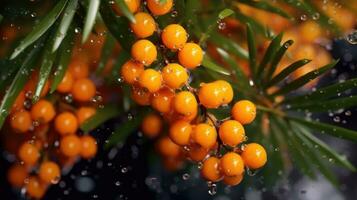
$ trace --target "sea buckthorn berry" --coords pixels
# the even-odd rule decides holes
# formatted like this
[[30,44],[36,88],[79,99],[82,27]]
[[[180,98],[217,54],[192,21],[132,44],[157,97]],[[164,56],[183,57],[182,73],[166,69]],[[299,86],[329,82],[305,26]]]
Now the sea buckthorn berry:
[[78,123],[77,119],[75,115],[69,112],[64,112],[60,114],[55,118],[55,127],[56,131],[62,135],[73,134],[77,131],[78,127]]
[[51,102],[41,99],[43,100],[40,100],[32,106],[31,110],[31,114],[32,120],[37,121],[43,123],[47,123],[51,121],[55,116],[56,113],[54,108]]
[[223,179],[224,184],[231,186],[235,186],[239,184],[243,179],[243,174],[239,175],[233,176],[225,176]]
[[31,128],[32,124],[32,121],[31,116],[29,112],[25,110],[21,110],[16,112],[11,115],[10,124],[12,128],[18,132],[23,133],[27,131]]
[[150,114],[146,116],[145,117],[142,122],[141,127],[142,132],[143,130],[143,134],[149,138],[153,138],[157,137],[160,133],[162,129],[162,121],[161,117],[156,114]]
[[63,137],[60,142],[60,150],[62,154],[68,157],[74,157],[79,155],[80,154],[82,145],[80,139],[75,135],[69,135]]
[[20,91],[20,92],[17,97],[11,108],[11,113],[18,111],[22,109],[23,109],[25,100],[25,91],[24,90]]
[[222,177],[222,174],[219,167],[220,161],[217,157],[212,157],[214,156],[210,157],[206,160],[203,163],[201,171],[201,175],[207,180],[210,181],[215,182],[219,181]]
[[157,50],[155,46],[152,42],[148,40],[142,39],[143,40],[138,40],[138,41],[134,43],[131,49],[131,54],[134,59],[139,62],[147,66],[151,65],[156,59],[157,57]]
[[89,79],[85,78],[81,79],[79,79],[75,81],[73,86],[72,89],[72,94],[74,99],[81,102],[90,101],[95,95],[96,91],[96,87],[93,82]]
[[198,144],[204,148],[208,148],[207,149],[211,148],[215,145],[217,138],[217,133],[215,127],[209,124],[205,123],[200,123],[194,127],[193,134],[193,140]]
[[147,69],[143,71],[139,77],[139,82],[140,86],[147,89],[150,93],[156,92],[161,88],[162,82],[162,78],[161,73],[153,69]]
[[158,15],[156,16],[163,15],[169,13],[173,6],[173,0],[167,0],[164,2],[162,2],[158,0],[147,0],[147,5],[150,11],[153,15]]
[[81,107],[77,110],[76,115],[79,126],[80,125],[95,114],[96,112],[97,111],[93,108],[91,107],[87,107],[83,106],[85,107]]
[[121,71],[121,76],[122,76],[124,81],[129,84],[133,84],[137,81],[138,81],[140,75],[144,70],[144,65],[140,63],[129,60],[122,66]]
[[238,121],[234,120],[227,120],[220,125],[219,132],[219,136],[223,143],[232,147],[233,147],[239,144],[244,141],[245,135],[245,131],[243,126]]
[[186,43],[183,47],[179,52],[178,55],[179,63],[186,68],[191,70],[196,68],[196,67],[200,66],[203,59],[203,52],[201,48],[198,44],[192,43]]
[[208,149],[202,147],[198,145],[192,144],[194,145],[190,145],[188,153],[188,156],[192,161],[197,162],[204,160],[207,157],[208,153]]
[[222,157],[220,161],[220,165],[221,169],[225,176],[234,176],[241,175],[244,171],[244,164],[243,160],[239,154],[232,152],[228,152]]
[[61,93],[66,93],[70,92],[74,82],[74,79],[72,75],[69,71],[66,71],[66,72],[63,78],[59,84],[58,85],[56,90]]
[[185,68],[184,68],[180,65],[176,63],[172,63],[167,65],[162,69],[162,75],[165,85],[173,89],[178,89],[182,87],[188,80],[189,77],[187,72]]
[[[140,6],[141,0],[124,0],[124,1],[126,4],[130,12],[135,13],[137,12]],[[115,4],[114,3],[112,7],[114,11],[117,15],[122,15],[122,13],[119,7]]]
[[20,147],[18,153],[19,159],[25,163],[25,164],[32,165],[36,164],[40,157],[40,153],[38,148],[33,144],[31,144],[27,142],[24,142]]
[[82,59],[74,58],[76,59],[72,59],[68,67],[69,71],[74,79],[78,79],[87,78],[89,74],[89,67],[87,62],[83,59]]
[[80,138],[81,142],[81,149],[80,154],[82,158],[88,159],[92,158],[96,155],[97,151],[97,143],[95,139],[91,136],[89,135],[85,135]]
[[232,116],[235,120],[239,121],[242,125],[249,124],[255,119],[256,115],[256,106],[250,101],[246,100],[242,100],[235,103],[231,111]]
[[142,106],[149,105],[150,105],[151,95],[151,93],[142,88],[138,87],[133,87],[131,91],[131,98],[138,104]]
[[163,44],[168,48],[172,50],[175,50],[182,49],[186,43],[188,36],[186,31],[181,25],[175,24],[170,24],[163,29],[161,37]]
[[174,142],[179,145],[188,145],[189,143],[192,130],[192,127],[190,123],[186,121],[180,120],[178,121],[177,121],[172,124],[171,125],[169,132],[169,136],[173,142]]
[[219,85],[219,86],[223,92],[223,96],[222,100],[223,104],[227,104],[231,102],[233,99],[234,93],[233,95],[233,90],[230,84],[226,81],[222,80],[219,80],[214,82]]
[[189,115],[193,113],[197,112],[197,108],[198,104],[196,99],[194,95],[190,92],[186,91],[182,91],[178,93],[177,93],[174,98],[174,108],[177,113],[184,115]]
[[46,185],[40,181],[38,177],[34,176],[30,176],[26,185],[26,189],[27,195],[35,199],[41,199],[44,195],[46,191]]
[[165,136],[159,140],[157,144],[157,148],[160,154],[164,155],[162,156],[173,157],[177,157],[180,153],[180,146],[179,146],[172,141],[169,137]]
[[260,168],[265,165],[265,164],[267,161],[267,154],[264,148],[264,147],[259,144],[255,143],[250,143],[245,146],[244,149],[243,153],[241,155],[243,159],[246,166],[251,169],[256,169]]
[[135,23],[131,22],[130,26],[135,35],[139,38],[145,38],[150,36],[155,32],[156,26],[155,21],[148,13],[142,12],[138,12],[140,13],[135,14]]
[[174,92],[167,88],[162,88],[152,96],[151,102],[151,106],[156,110],[161,113],[167,113],[171,111],[172,100],[174,97]]
[[7,173],[7,178],[10,184],[14,187],[20,188],[21,187],[24,185],[24,182],[26,178],[28,175],[27,171],[25,167],[25,166],[17,164],[13,164],[9,169]]
[[55,162],[49,161],[45,161],[40,165],[39,172],[39,176],[43,182],[44,181],[46,183],[51,183],[55,184],[59,181],[60,177],[60,170],[59,166]]
[[199,95],[198,93],[199,100],[202,105],[207,108],[216,108],[222,105],[223,103],[224,94],[222,89],[218,83],[213,82],[211,83],[207,83],[202,85],[199,90]]

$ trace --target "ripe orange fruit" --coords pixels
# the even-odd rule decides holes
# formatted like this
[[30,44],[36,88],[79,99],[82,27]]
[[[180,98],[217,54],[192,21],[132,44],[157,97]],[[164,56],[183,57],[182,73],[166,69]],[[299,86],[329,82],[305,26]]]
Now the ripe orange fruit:
[[200,66],[203,59],[203,52],[201,48],[198,44],[192,43],[186,43],[180,51],[179,51],[178,55],[179,63],[183,66],[188,69],[194,69],[199,66]]
[[208,150],[206,148],[202,148],[201,146],[193,144],[194,145],[190,145],[188,153],[188,156],[192,161],[197,162],[204,160],[207,156],[208,154]]
[[[139,10],[140,5],[140,1],[142,0],[124,0],[124,1],[128,7],[130,11],[130,12],[135,13]],[[122,15],[122,13],[119,7],[114,3],[112,6],[112,7],[114,11],[117,15]]]
[[172,100],[174,97],[174,92],[167,88],[162,88],[152,96],[151,102],[151,106],[156,110],[161,113],[168,113],[171,109]]
[[222,80],[218,80],[210,83],[203,84],[200,88],[198,96],[199,96],[200,103],[207,108],[216,108],[224,104],[227,104],[231,102],[233,98],[233,90],[231,86],[228,82]]
[[133,87],[131,91],[131,97],[137,104],[142,105],[140,106],[150,105],[151,93],[142,88],[138,87]]
[[150,93],[156,92],[161,88],[162,82],[162,78],[161,73],[153,69],[149,69],[151,68],[144,70],[139,77],[139,82],[140,86],[147,89]]
[[179,145],[188,145],[189,143],[192,130],[192,127],[190,123],[186,121],[181,120],[177,121],[170,125],[169,136],[173,142],[174,142]]
[[228,152],[221,158],[220,162],[220,166],[224,175],[227,176],[234,176],[241,175],[244,171],[244,164],[243,160],[239,154],[232,152]]
[[173,89],[178,89],[182,87],[188,80],[189,77],[187,71],[180,65],[176,63],[172,63],[167,65],[162,69],[162,75],[165,85]]
[[165,137],[160,138],[158,142],[157,143],[157,149],[159,153],[166,157],[177,157],[180,153],[180,146],[179,146],[172,141],[169,137],[165,136]]
[[32,124],[32,121],[31,116],[29,112],[25,110],[21,110],[12,114],[10,120],[10,124],[12,128],[18,132],[23,133],[27,131],[31,128]]
[[208,149],[213,147],[215,145],[217,138],[217,133],[215,127],[209,124],[205,123],[201,123],[197,125],[196,125],[193,130],[193,140],[198,144],[204,148]]
[[157,137],[160,133],[162,129],[162,125],[163,126],[161,117],[156,114],[150,114],[146,116],[145,117],[142,122],[141,127],[142,132],[143,130],[143,134],[149,138],[153,138]]
[[38,161],[40,157],[40,153],[38,148],[33,144],[31,144],[27,142],[26,142],[22,144],[19,149],[18,154],[19,159],[25,163],[25,164],[30,165],[34,165]]
[[227,185],[231,186],[235,186],[239,184],[243,179],[243,174],[239,175],[233,176],[226,176],[223,178],[223,182]]
[[147,66],[151,65],[156,59],[157,57],[157,50],[155,46],[152,42],[148,40],[142,39],[143,40],[139,40],[134,43],[131,49],[131,54],[134,59],[139,62]]
[[244,141],[245,136],[245,132],[244,128],[238,121],[234,120],[227,120],[220,125],[219,132],[219,136],[223,143],[232,147],[234,147]]
[[246,100],[242,100],[235,103],[231,111],[232,117],[239,122],[244,125],[247,124],[249,124],[255,119],[256,115],[256,109],[255,104],[254,104],[250,101]]
[[60,150],[62,154],[68,157],[74,157],[79,155],[80,154],[82,145],[80,139],[75,135],[69,135],[62,137],[62,138],[60,142]]
[[135,35],[139,38],[145,38],[150,36],[155,32],[156,26],[155,21],[148,13],[142,12],[138,12],[140,13],[135,14],[135,23],[130,23],[130,26]]
[[97,141],[92,136],[88,135],[85,135],[80,138],[81,142],[81,149],[80,154],[82,158],[88,159],[92,158],[96,155],[97,151]]
[[245,146],[244,149],[243,153],[241,154],[242,158],[243,159],[246,166],[251,169],[256,169],[260,168],[265,165],[265,164],[267,161],[267,154],[264,148],[264,147],[259,144],[255,143],[250,143]]
[[63,78],[59,84],[58,85],[56,90],[61,93],[67,93],[71,91],[74,81],[74,79],[71,73],[67,70]]
[[89,66],[85,59],[79,59],[78,57],[74,57],[76,58],[72,59],[68,67],[68,69],[70,73],[74,79],[80,79],[87,78],[89,75]]
[[89,79],[85,78],[81,79],[77,79],[74,83],[72,89],[72,94],[74,99],[81,102],[90,101],[95,95],[96,91],[96,87],[93,82]]
[[95,114],[96,112],[96,110],[94,108],[90,107],[82,106],[84,107],[81,107],[77,110],[76,115],[79,126],[80,125]]
[[198,106],[197,101],[195,97],[191,92],[187,91],[181,91],[175,95],[173,104],[176,112],[183,115],[191,115],[192,113],[196,113],[198,108],[197,108]]
[[131,84],[136,83],[134,82],[138,81],[140,74],[144,71],[144,67],[143,64],[129,60],[122,66],[121,71],[121,75],[126,83]]
[[39,172],[39,176],[43,182],[44,181],[46,183],[51,183],[55,184],[59,181],[60,177],[60,167],[55,162],[49,161],[45,161],[40,165]]
[[168,48],[172,50],[175,50],[182,49],[186,43],[188,36],[186,31],[181,25],[177,24],[170,24],[163,29],[161,36],[162,41],[164,45]]
[[7,173],[7,178],[10,184],[14,187],[20,188],[21,187],[24,185],[24,182],[26,178],[28,175],[27,171],[25,167],[25,166],[17,164],[13,164],[9,169]]
[[163,3],[157,0],[147,0],[147,5],[150,11],[153,15],[163,15],[169,13],[173,6],[173,0],[167,0]]
[[46,100],[40,99],[37,103],[32,106],[31,110],[31,114],[32,120],[37,121],[43,123],[47,123],[51,121],[55,116],[56,113],[52,103]]
[[219,86],[223,92],[223,95],[222,100],[223,104],[227,104],[231,102],[233,99],[233,95],[234,97],[232,86],[226,81],[222,80],[218,80],[214,82],[218,85],[219,85]]
[[216,157],[212,157],[214,156],[210,157],[206,160],[203,163],[201,171],[201,175],[207,180],[210,181],[215,182],[219,181],[222,177],[222,174],[219,167],[220,160]]
[[77,131],[78,127],[78,123],[77,119],[75,115],[71,113],[66,111],[58,115],[57,116],[55,119],[55,127],[56,131],[62,135],[74,134]]
[[46,191],[46,185],[40,181],[38,177],[34,176],[32,176],[28,179],[28,183],[26,185],[26,191],[28,195],[29,196],[35,199],[41,199],[44,195]]
[[23,109],[25,100],[25,92],[23,89],[16,98],[16,99],[11,108],[11,113],[18,111],[22,109]]
[[317,22],[313,21],[309,20],[311,21],[307,21],[301,24],[299,28],[301,37],[304,41],[308,43],[312,43],[322,36],[322,30],[320,26]]

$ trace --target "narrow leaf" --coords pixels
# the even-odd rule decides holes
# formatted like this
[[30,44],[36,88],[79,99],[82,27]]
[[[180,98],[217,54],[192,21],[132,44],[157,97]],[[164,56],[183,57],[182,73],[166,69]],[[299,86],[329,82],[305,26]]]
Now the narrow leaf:
[[91,32],[94,25],[97,13],[99,8],[100,2],[100,0],[90,0],[89,3],[89,5],[87,11],[85,22],[83,30],[82,41],[82,43],[85,43],[89,36]]
[[209,40],[211,42],[227,51],[233,54],[238,57],[248,60],[249,59],[249,55],[247,51],[238,44],[225,36],[220,35],[219,33],[213,32],[210,37]]
[[202,66],[207,68],[208,69],[209,69],[218,73],[225,75],[230,75],[230,72],[229,72],[225,69],[219,66],[210,60],[207,56],[208,55],[205,55],[202,62]]
[[135,21],[136,23],[135,18],[133,14],[129,9],[127,5],[124,0],[115,0],[116,3],[119,7],[121,11],[124,15],[124,16],[128,18],[130,22],[135,23]]
[[100,60],[98,66],[96,70],[97,75],[98,74],[102,73],[109,58],[110,57],[115,45],[115,38],[109,33],[108,33],[105,40],[102,50]]
[[346,97],[325,101],[318,101],[307,103],[295,104],[290,106],[289,110],[297,110],[295,109],[303,110],[307,110],[313,112],[322,112],[335,111],[341,109],[351,108],[352,107],[357,106],[357,96],[349,96],[351,97]]
[[230,9],[225,9],[221,11],[218,16],[219,19],[222,20],[225,18],[230,16],[234,14],[234,11]]
[[256,72],[256,61],[257,63],[256,56],[257,50],[256,48],[255,39],[252,27],[249,23],[246,24],[247,28],[247,38],[248,42],[249,58],[250,68],[253,74],[257,73]]

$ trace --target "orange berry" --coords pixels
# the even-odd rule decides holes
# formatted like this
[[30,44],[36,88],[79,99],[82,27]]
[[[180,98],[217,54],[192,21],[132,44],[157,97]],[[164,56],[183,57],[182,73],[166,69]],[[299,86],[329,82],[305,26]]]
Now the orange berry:
[[267,154],[264,148],[264,147],[259,144],[255,143],[250,143],[245,146],[244,149],[243,153],[241,154],[242,158],[243,159],[246,166],[251,169],[256,169],[260,168],[265,165],[265,164],[267,161]]
[[[140,3],[141,0],[124,0],[124,1],[126,4],[130,12],[135,13],[139,10],[140,5],[141,1]],[[117,15],[122,15],[122,13],[119,7],[115,4],[113,4],[112,7],[114,11]]]
[[173,0],[167,0],[163,3],[157,0],[147,0],[147,5],[150,11],[153,15],[164,15],[168,13],[169,13],[173,6]]
[[179,63],[183,66],[188,69],[194,69],[199,66],[200,66],[203,59],[203,52],[201,48],[198,44],[192,43],[186,43],[180,51],[179,51],[178,55]]
[[49,161],[45,161],[40,165],[39,172],[39,176],[43,182],[44,181],[46,183],[51,183],[55,184],[59,181],[60,177],[60,170],[59,166],[55,162]]
[[46,185],[40,181],[38,177],[34,176],[32,176],[28,179],[28,183],[26,185],[26,191],[29,196],[36,199],[41,199],[44,195],[46,191]]
[[218,85],[219,85],[219,86],[223,92],[223,96],[222,101],[223,104],[227,104],[231,102],[233,99],[234,93],[233,95],[233,90],[231,86],[227,81],[222,80],[218,80],[214,82]]
[[239,154],[232,152],[228,152],[222,157],[220,161],[220,165],[221,169],[225,176],[234,176],[241,175],[244,171],[244,164],[243,160]]
[[56,113],[52,103],[46,100],[40,99],[37,103],[32,106],[31,110],[31,114],[32,120],[41,122],[42,123],[47,123],[51,121],[55,116]]
[[171,106],[172,100],[174,97],[174,92],[167,88],[162,88],[152,96],[151,102],[151,106],[156,110],[161,113],[167,113],[171,110]]
[[73,134],[77,131],[78,127],[78,123],[77,119],[75,115],[69,112],[64,112],[60,114],[55,118],[55,127],[56,131],[62,135]]
[[170,24],[163,29],[161,36],[162,41],[164,45],[168,48],[172,50],[175,50],[182,49],[186,43],[188,36],[186,31],[181,25],[175,24]]
[[25,166],[17,164],[13,164],[9,169],[7,173],[7,178],[10,184],[14,187],[20,188],[21,187],[24,185],[24,182],[26,178],[28,175],[27,171],[25,167]]
[[149,105],[150,105],[151,93],[147,91],[142,88],[138,87],[133,87],[131,91],[131,98],[138,104],[142,106]]
[[69,71],[66,71],[66,72],[63,78],[59,84],[58,85],[56,90],[61,93],[66,93],[70,92],[74,82],[74,79],[72,75]]
[[10,124],[13,129],[21,133],[23,133],[27,131],[31,128],[32,124],[32,121],[31,116],[29,112],[25,110],[21,110],[16,112],[11,115]]
[[228,82],[221,80],[205,84],[203,84],[200,88],[198,96],[199,96],[200,103],[207,108],[216,108],[222,105],[223,104],[227,104],[231,102],[233,98],[233,90],[231,86]]
[[149,138],[153,138],[157,137],[160,133],[162,129],[162,121],[161,117],[156,114],[150,114],[146,116],[145,117],[142,122],[141,127],[143,134]]
[[178,89],[182,87],[188,80],[189,77],[187,71],[180,65],[176,63],[172,63],[167,65],[162,69],[162,76],[165,84],[169,87],[173,89]]
[[250,101],[246,100],[242,100],[235,103],[231,111],[232,116],[235,120],[239,121],[242,125],[249,124],[255,119],[256,115],[256,106]]
[[192,130],[192,127],[189,122],[181,120],[177,121],[170,125],[169,136],[173,142],[174,142],[179,145],[188,145],[189,143]]
[[304,41],[308,43],[312,43],[318,39],[322,36],[322,30],[320,26],[317,22],[313,21],[307,21],[303,23],[302,23],[299,28],[301,37]]
[[143,40],[139,40],[134,43],[131,49],[131,54],[134,59],[139,62],[147,66],[151,65],[156,59],[157,57],[157,50],[155,46],[152,42],[148,40],[142,39]]
[[97,141],[92,136],[88,135],[85,135],[80,138],[81,142],[81,149],[80,154],[82,158],[88,159],[92,158],[96,155],[97,151]]
[[205,123],[201,123],[197,125],[196,125],[193,130],[193,140],[198,144],[204,148],[208,149],[211,148],[215,145],[217,138],[217,133],[215,127],[209,124]]
[[74,99],[78,101],[83,101],[81,102],[90,101],[95,95],[96,91],[96,87],[93,82],[89,79],[85,78],[81,79],[79,79],[74,82],[72,89],[72,94]]
[[60,142],[60,150],[62,153],[64,155],[68,157],[74,157],[80,154],[81,150],[81,146],[82,146],[80,139],[75,135],[73,135],[63,136]]
[[155,21],[148,13],[142,12],[138,12],[140,13],[135,14],[135,23],[131,23],[130,26],[135,35],[139,38],[145,38],[150,36],[155,32],[156,26]]
[[76,115],[79,126],[80,125],[95,114],[96,112],[97,111],[93,108],[91,107],[87,107],[83,106],[85,107],[81,107],[77,110]]
[[88,63],[84,60],[86,59],[82,59],[74,58],[76,59],[72,59],[68,67],[68,69],[74,79],[78,79],[87,78],[89,74],[89,68]]
[[15,101],[12,106],[11,111],[12,112],[18,111],[22,109],[23,109],[25,100],[25,92],[23,89],[18,95]]
[[197,112],[197,106],[198,106],[196,98],[191,92],[187,91],[182,91],[178,93],[177,93],[174,98],[174,108],[177,113],[184,115],[190,115]]
[[144,67],[143,64],[129,60],[122,66],[121,71],[121,75],[126,83],[131,84],[136,83],[134,82],[138,81],[140,74],[144,71]]
[[192,161],[198,162],[203,160],[207,157],[208,153],[208,150],[205,148],[200,147],[202,146],[196,145],[192,145],[189,147],[188,156]]
[[26,142],[22,144],[19,149],[18,154],[19,159],[25,163],[25,164],[32,165],[36,164],[40,157],[40,153],[38,148],[33,144],[31,144],[27,142]]
[[153,69],[147,69],[143,71],[139,77],[139,82],[140,86],[147,89],[150,93],[156,92],[161,88],[162,82],[162,78],[161,73]]
[[205,160],[203,163],[201,171],[201,175],[207,180],[210,181],[215,182],[219,181],[222,177],[222,174],[219,168],[220,161],[217,157],[213,157],[213,156]]
[[243,174],[239,175],[233,176],[225,176],[223,179],[224,184],[231,186],[235,186],[239,184],[243,179]]
[[179,146],[172,141],[169,137],[165,136],[158,141],[157,146],[158,151],[164,156],[169,157],[177,157],[180,153],[180,146]]
[[244,141],[245,133],[244,127],[238,121],[234,120],[227,120],[220,125],[219,132],[219,136],[223,143],[232,147],[234,147]]

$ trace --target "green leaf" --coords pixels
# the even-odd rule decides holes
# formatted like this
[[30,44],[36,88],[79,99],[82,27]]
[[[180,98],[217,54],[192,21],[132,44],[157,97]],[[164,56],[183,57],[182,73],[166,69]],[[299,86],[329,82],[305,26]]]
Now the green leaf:
[[0,13],[0,24],[4,18]]
[[98,74],[102,73],[109,58],[110,57],[115,45],[116,40],[115,39],[109,32],[106,37],[105,42],[102,49],[100,60],[98,66],[96,70],[97,75]]
[[247,51],[238,44],[231,39],[227,38],[226,36],[222,36],[222,35],[216,32],[212,32],[211,36],[209,39],[209,41],[238,57],[248,60],[249,59],[249,55]]
[[65,37],[67,33],[69,28],[72,21],[77,8],[78,2],[78,0],[70,0],[66,8],[62,17],[62,19],[55,35],[55,40],[52,48],[52,52],[55,52],[58,48]]
[[257,69],[256,68],[257,59],[256,57],[257,51],[255,41],[255,39],[252,27],[249,23],[246,24],[247,28],[247,36],[248,44],[249,58],[250,68],[253,74],[255,74]]
[[318,101],[307,103],[295,104],[290,106],[288,110],[307,110],[311,112],[320,112],[335,111],[340,109],[344,109],[353,107],[357,105],[357,96],[351,96],[347,97],[339,98],[335,99],[326,101]]
[[105,105],[104,108],[97,109],[95,115],[85,121],[80,127],[81,130],[87,133],[93,130],[106,121],[119,115],[122,111],[115,105]]
[[100,5],[100,0],[90,0],[89,3],[89,5],[87,11],[85,22],[83,30],[82,41],[82,43],[85,43],[89,36],[95,23],[96,16]]
[[271,95],[274,96],[285,94],[295,90],[306,84],[312,80],[323,74],[329,70],[337,64],[338,60],[336,61],[332,61],[331,63],[320,68],[312,71],[301,77],[291,82],[284,86],[280,89]]
[[239,0],[239,3],[242,3],[258,9],[264,10],[268,12],[277,14],[285,18],[292,20],[294,18],[283,10],[281,9],[280,9],[278,5],[274,6],[265,1],[261,1],[243,0]]
[[225,19],[225,18],[230,16],[234,14],[234,11],[230,9],[225,9],[223,10],[219,13],[218,18],[221,20]]
[[128,18],[131,23],[136,23],[136,22],[135,18],[133,14],[129,9],[127,5],[124,0],[115,0],[116,4],[117,4],[124,15],[124,16]]
[[58,17],[61,13],[67,2],[67,0],[60,0],[52,10],[36,25],[34,26],[33,31],[32,31],[20,42],[19,46],[16,47],[10,58],[11,59],[13,59],[17,56],[26,48],[42,36],[54,23]]
[[202,66],[215,72],[225,75],[229,76],[230,74],[230,72],[211,61],[211,59],[206,55],[205,55],[202,62]]
[[286,78],[292,73],[298,69],[302,67],[308,63],[312,61],[311,60],[305,59],[301,59],[291,64],[287,67],[286,67],[278,74],[271,80],[267,83],[265,87],[268,88],[277,84]]

